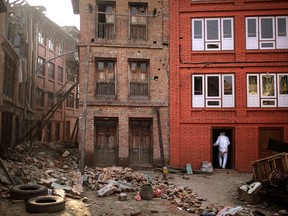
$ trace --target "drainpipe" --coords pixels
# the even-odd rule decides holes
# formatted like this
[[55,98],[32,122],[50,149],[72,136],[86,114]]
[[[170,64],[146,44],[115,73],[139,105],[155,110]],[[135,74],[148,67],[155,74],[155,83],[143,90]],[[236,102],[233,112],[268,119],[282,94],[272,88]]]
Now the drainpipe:
[[165,167],[165,161],[164,152],[163,143],[162,134],[161,125],[160,112],[159,107],[155,107],[155,109],[157,117],[157,126],[158,130],[159,144],[160,149],[161,163],[162,167]]
[[80,147],[80,162],[79,167],[81,174],[84,174],[84,163],[85,151],[86,133],[86,125],[87,107],[87,100],[88,86],[89,68],[90,51],[90,47],[88,44],[86,47],[85,67],[85,74],[83,90],[83,106],[81,116],[81,120],[80,118],[81,124],[81,129],[80,134],[81,132]]

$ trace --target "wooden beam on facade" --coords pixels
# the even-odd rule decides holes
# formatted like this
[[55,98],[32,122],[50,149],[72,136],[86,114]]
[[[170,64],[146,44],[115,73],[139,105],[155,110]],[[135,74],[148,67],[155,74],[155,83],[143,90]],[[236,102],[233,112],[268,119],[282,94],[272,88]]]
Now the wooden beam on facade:
[[89,69],[90,51],[90,47],[88,44],[86,47],[85,67],[85,74],[83,90],[83,103],[82,112],[80,117],[81,123],[81,137],[79,146],[80,148],[80,159],[79,168],[81,173],[83,174],[84,172],[84,162],[85,152],[86,134],[86,125],[87,107],[87,103],[88,87]]

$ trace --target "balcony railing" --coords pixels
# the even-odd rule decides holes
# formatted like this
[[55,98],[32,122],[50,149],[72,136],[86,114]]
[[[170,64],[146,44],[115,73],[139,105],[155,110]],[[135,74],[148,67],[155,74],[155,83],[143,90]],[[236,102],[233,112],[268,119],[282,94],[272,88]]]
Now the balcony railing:
[[96,85],[95,91],[95,95],[98,96],[114,96],[115,94],[115,82],[111,82],[111,81],[109,82],[96,82],[95,87]]
[[130,25],[130,39],[146,40],[146,25],[132,24],[134,25]]
[[130,95],[133,96],[148,96],[148,83],[132,82],[130,82]]
[[114,24],[112,23],[98,23],[98,28],[97,37],[100,38],[106,39],[110,39],[114,38]]

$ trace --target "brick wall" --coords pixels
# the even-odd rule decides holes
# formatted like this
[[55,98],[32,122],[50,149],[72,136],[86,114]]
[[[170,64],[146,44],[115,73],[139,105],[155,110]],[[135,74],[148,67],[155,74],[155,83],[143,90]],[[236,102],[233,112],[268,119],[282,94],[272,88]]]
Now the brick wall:
[[[80,41],[79,45],[80,53],[80,105],[83,104],[84,94],[83,95],[85,76],[85,64],[89,61],[88,71],[89,71],[87,102],[87,113],[85,143],[85,164],[90,165],[95,165],[94,147],[95,139],[95,118],[117,118],[117,131],[119,154],[119,164],[129,165],[129,119],[140,119],[138,118],[152,119],[152,153],[153,155],[152,164],[159,163],[161,160],[160,154],[156,112],[154,107],[160,107],[162,130],[162,135],[166,162],[169,161],[169,129],[168,100],[169,96],[168,87],[169,61],[168,49],[169,35],[169,20],[168,11],[169,1],[148,1],[147,7],[147,40],[129,40],[129,1],[116,1],[115,14],[115,38],[112,40],[98,39],[96,35],[96,21],[97,13],[94,13],[98,2],[86,0],[80,2],[81,26]],[[115,73],[116,87],[116,98],[95,98],[95,58],[100,59],[114,59],[116,67]],[[129,98],[129,59],[140,60],[149,60],[149,98],[144,99]],[[89,59],[86,58],[86,45],[90,45]],[[86,13],[89,2],[93,9],[93,13]],[[132,3],[147,3],[147,1],[140,0]],[[156,9],[156,17],[152,17],[154,9]],[[83,108],[79,112],[83,114]]]
[[[203,160],[213,161],[212,143],[214,143],[212,129],[217,128],[230,128],[234,131],[232,159],[232,168],[241,171],[252,171],[251,162],[259,158],[258,128],[283,128],[284,134],[283,138],[287,143],[287,135],[288,123],[287,108],[247,108],[246,73],[288,73],[288,57],[287,50],[254,50],[246,51],[245,44],[245,16],[277,16],[287,14],[288,3],[281,1],[252,1],[242,0],[199,2],[191,2],[190,0],[180,1],[170,0],[170,17],[174,17],[170,21],[170,41],[170,147],[170,165],[184,167],[186,163],[191,163],[195,169],[200,169]],[[235,98],[235,108],[192,108],[192,74],[224,74],[229,73],[234,74]],[[234,17],[234,50],[228,51],[192,51],[191,18],[205,18],[208,17]]]

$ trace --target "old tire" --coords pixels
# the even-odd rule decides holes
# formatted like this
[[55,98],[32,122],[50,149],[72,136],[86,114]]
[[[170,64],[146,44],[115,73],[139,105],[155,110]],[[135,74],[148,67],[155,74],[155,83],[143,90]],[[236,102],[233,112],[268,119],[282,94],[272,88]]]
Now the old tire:
[[41,185],[35,184],[24,184],[13,187],[10,191],[10,194],[12,199],[21,200],[27,200],[33,197],[39,196],[46,195],[48,194],[48,190],[47,187]]
[[65,209],[65,199],[61,197],[57,196],[45,195],[47,196],[41,196],[30,198],[26,203],[26,211],[30,213],[53,213],[61,211]]

